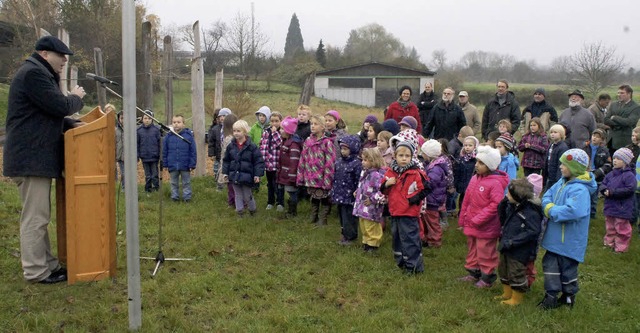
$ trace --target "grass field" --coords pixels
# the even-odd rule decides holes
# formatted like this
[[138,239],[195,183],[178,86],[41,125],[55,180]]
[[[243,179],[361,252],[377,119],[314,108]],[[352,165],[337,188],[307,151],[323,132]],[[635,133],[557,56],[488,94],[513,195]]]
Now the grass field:
[[[563,308],[546,312],[537,309],[535,305],[543,296],[543,283],[539,257],[538,262],[539,278],[521,306],[514,308],[503,306],[491,299],[502,291],[498,285],[486,290],[477,290],[471,285],[456,280],[465,273],[463,268],[466,246],[464,235],[453,227],[445,232],[443,248],[424,250],[426,273],[407,278],[394,266],[388,234],[377,255],[365,255],[359,246],[344,247],[337,244],[341,232],[334,211],[328,227],[317,228],[307,222],[309,207],[307,201],[301,204],[299,217],[291,220],[279,219],[277,213],[264,210],[266,192],[264,188],[257,196],[259,210],[255,217],[239,219],[227,206],[224,192],[215,192],[212,177],[195,178],[193,203],[170,203],[165,185],[164,236],[164,252],[167,257],[193,257],[193,262],[165,262],[156,278],[149,277],[154,265],[152,261],[141,261],[143,332],[150,332],[300,332],[304,331],[341,332],[437,331],[443,332],[632,332],[640,330],[637,300],[640,240],[635,231],[629,253],[618,255],[602,248],[601,241],[604,230],[602,217],[593,220],[585,263],[580,266],[580,292],[574,309]],[[33,285],[23,282],[19,260],[18,221],[20,206],[15,185],[0,182],[0,268],[2,302],[0,306],[0,332],[122,332],[128,328],[125,230],[123,218],[124,197],[118,196],[118,277],[113,280],[53,286]],[[157,248],[158,197],[141,194],[139,202],[140,218],[140,252],[142,256],[155,256]],[[456,220],[450,217],[450,224],[455,227]]]

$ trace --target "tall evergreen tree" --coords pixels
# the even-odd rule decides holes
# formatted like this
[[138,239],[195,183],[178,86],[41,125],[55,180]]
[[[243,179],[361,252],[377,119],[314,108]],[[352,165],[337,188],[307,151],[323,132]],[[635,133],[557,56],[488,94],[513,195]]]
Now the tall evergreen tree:
[[299,21],[295,13],[294,12],[291,19],[286,39],[284,51],[285,51],[284,56],[285,60],[291,60],[295,56],[297,52],[303,52],[304,50],[303,39],[300,28]]
[[317,48],[316,53],[316,61],[323,67],[325,67],[327,62],[325,49],[323,44],[322,39],[321,39]]

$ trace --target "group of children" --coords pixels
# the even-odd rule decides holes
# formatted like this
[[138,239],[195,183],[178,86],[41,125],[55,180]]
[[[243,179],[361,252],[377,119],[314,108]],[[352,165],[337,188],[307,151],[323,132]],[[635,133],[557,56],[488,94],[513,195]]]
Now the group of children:
[[[286,217],[296,217],[299,198],[308,198],[311,205],[311,222],[319,226],[326,225],[332,206],[336,206],[341,226],[341,245],[353,244],[360,232],[364,252],[374,252],[380,247],[386,224],[390,222],[393,253],[396,264],[407,274],[424,272],[422,247],[440,248],[448,214],[458,215],[458,226],[467,238],[466,275],[459,280],[473,282],[478,289],[491,287],[499,274],[504,293],[496,298],[509,305],[519,305],[536,276],[534,263],[540,246],[546,249],[543,264],[546,295],[538,305],[546,310],[564,304],[573,305],[578,288],[577,266],[584,258],[593,203],[601,194],[605,199],[606,233],[604,244],[617,252],[626,252],[631,232],[630,221],[636,217],[628,205],[635,205],[636,181],[635,169],[631,167],[639,149],[621,148],[614,153],[612,163],[606,152],[604,132],[597,130],[583,149],[567,149],[564,126],[552,125],[548,137],[539,119],[531,119],[528,131],[517,145],[510,133],[510,121],[500,121],[499,132],[490,134],[487,142],[480,144],[470,127],[462,127],[455,140],[426,140],[416,132],[417,120],[407,115],[398,124],[394,119],[379,123],[374,115],[367,116],[360,131],[350,136],[338,111],[331,110],[322,115],[313,115],[309,106],[300,105],[296,117],[285,116],[264,106],[256,112],[256,123],[251,129],[246,121],[237,119],[228,108],[219,111],[209,132],[210,156],[214,157],[214,172],[220,189],[227,183],[229,205],[235,208],[238,215],[255,214],[257,208],[253,192],[266,172],[268,196],[266,210],[275,209]],[[517,171],[521,165],[526,178],[517,179]],[[286,214],[284,206],[285,191],[288,195]]]

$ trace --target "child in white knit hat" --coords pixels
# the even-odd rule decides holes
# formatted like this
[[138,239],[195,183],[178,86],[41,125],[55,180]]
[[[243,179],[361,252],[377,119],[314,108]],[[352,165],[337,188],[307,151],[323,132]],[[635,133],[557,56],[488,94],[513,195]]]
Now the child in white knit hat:
[[442,229],[440,223],[440,209],[446,201],[448,181],[447,176],[449,172],[448,158],[442,155],[442,146],[440,142],[436,140],[430,139],[423,144],[421,148],[422,153],[425,163],[425,171],[430,183],[430,191],[426,198],[426,211],[420,215],[419,223],[420,229],[420,236],[423,244],[429,247],[438,248],[442,245]]
[[459,280],[474,282],[477,288],[490,288],[496,279],[495,271],[498,266],[498,259],[497,244],[501,229],[498,213],[498,206],[504,197],[505,190],[509,182],[509,176],[504,172],[497,169],[501,161],[501,156],[497,149],[486,146],[479,146],[476,158],[476,174],[472,177],[466,190],[466,194],[462,206],[459,219],[459,223],[467,237],[468,253],[466,259],[465,268],[470,274]]

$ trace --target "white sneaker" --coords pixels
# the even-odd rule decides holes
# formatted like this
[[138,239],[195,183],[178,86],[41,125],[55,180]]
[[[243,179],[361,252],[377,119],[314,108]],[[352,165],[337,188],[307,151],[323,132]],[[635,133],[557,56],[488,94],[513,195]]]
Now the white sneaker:
[[283,212],[284,211],[284,207],[281,205],[277,205],[276,209],[278,213],[279,212]]
[[269,204],[268,204],[266,208],[266,210],[270,210],[273,209],[273,205]]

